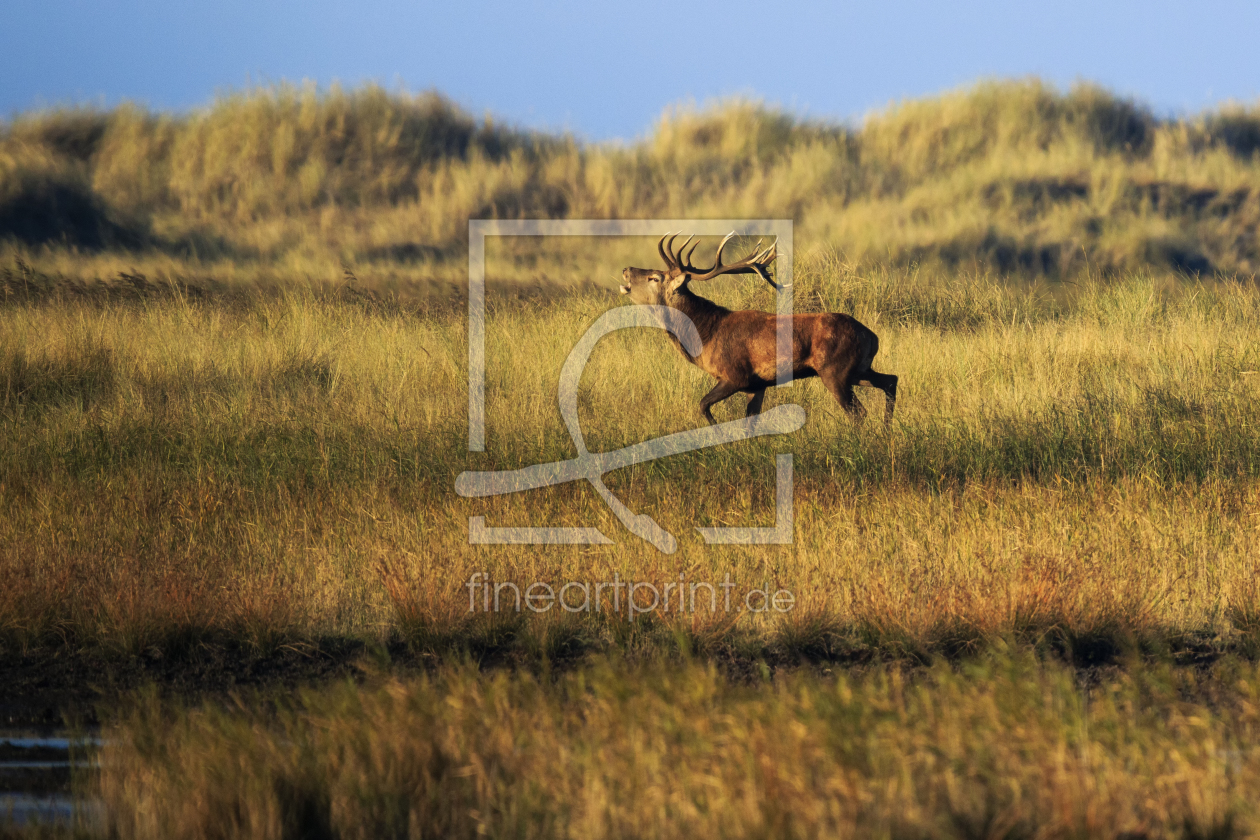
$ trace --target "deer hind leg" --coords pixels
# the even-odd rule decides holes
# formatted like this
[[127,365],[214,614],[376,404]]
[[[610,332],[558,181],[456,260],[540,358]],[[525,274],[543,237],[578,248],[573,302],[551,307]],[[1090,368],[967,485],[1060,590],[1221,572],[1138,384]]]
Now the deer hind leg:
[[859,400],[854,396],[853,389],[855,381],[852,375],[854,364],[850,363],[847,367],[831,366],[822,368],[818,372],[819,377],[836,400],[854,421],[860,423],[865,419],[866,410]]
[[740,390],[739,386],[726,382],[720,382],[701,400],[700,407],[702,416],[710,425],[716,425],[716,421],[711,412],[711,407],[715,404],[724,400]]
[[746,411],[746,417],[751,417],[760,414],[765,395],[765,389],[754,391],[748,401]]
[[896,375],[878,373],[873,370],[869,370],[862,374],[858,383],[883,390],[886,399],[884,420],[886,425],[891,423],[896,401],[898,379]]

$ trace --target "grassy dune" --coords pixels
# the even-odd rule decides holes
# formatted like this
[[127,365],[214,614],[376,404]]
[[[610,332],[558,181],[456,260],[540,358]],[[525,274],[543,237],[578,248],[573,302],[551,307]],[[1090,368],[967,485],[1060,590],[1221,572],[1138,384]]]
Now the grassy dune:
[[[831,245],[860,265],[977,267],[1032,276],[1073,276],[1082,272],[1150,269],[1253,274],[1260,265],[1256,234],[1260,218],[1260,118],[1255,109],[1230,104],[1194,118],[1159,120],[1141,106],[1085,84],[1065,93],[1032,80],[986,83],[937,98],[893,105],[852,126],[805,120],[754,103],[732,102],[667,111],[646,137],[626,144],[593,144],[476,121],[436,94],[394,95],[373,87],[352,91],[280,87],[230,95],[188,115],[154,114],[129,105],[112,111],[69,110],[22,115],[0,126],[0,240],[9,234],[8,250],[42,271],[74,277],[112,277],[122,271],[156,277],[203,277],[250,282],[308,277],[328,282],[340,280],[344,265],[378,285],[412,289],[461,281],[468,218],[793,218],[800,242]],[[505,265],[509,280],[594,278],[595,260],[580,246],[559,265],[529,260]]]

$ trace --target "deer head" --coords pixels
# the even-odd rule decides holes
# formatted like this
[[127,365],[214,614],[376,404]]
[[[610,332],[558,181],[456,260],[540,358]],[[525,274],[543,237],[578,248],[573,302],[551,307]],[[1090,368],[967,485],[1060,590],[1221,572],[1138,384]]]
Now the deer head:
[[709,280],[724,274],[756,274],[776,289],[781,288],[769,276],[767,269],[777,256],[777,242],[762,250],[760,240],[748,257],[733,263],[723,264],[723,250],[736,233],[732,232],[723,238],[717,249],[714,264],[708,268],[697,268],[690,262],[698,243],[688,245],[695,238],[691,235],[676,251],[672,245],[679,234],[665,234],[658,243],[658,252],[666,266],[665,271],[628,267],[622,270],[624,283],[620,288],[621,294],[629,296],[635,304],[668,305],[671,298],[692,282]]

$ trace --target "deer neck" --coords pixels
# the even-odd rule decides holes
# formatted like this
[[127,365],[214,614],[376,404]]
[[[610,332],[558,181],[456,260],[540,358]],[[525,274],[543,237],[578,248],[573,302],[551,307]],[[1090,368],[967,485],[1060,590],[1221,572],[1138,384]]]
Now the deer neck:
[[[703,345],[707,345],[710,339],[726,316],[730,314],[730,310],[693,293],[688,287],[684,286],[673,293],[666,301],[667,305],[687,316],[694,325]],[[670,332],[669,339],[688,361],[695,363],[697,358],[689,354],[676,337]]]

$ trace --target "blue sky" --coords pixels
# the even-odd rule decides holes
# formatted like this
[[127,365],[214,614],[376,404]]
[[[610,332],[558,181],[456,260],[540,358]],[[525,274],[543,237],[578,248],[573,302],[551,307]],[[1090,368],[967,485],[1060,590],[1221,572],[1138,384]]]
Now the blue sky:
[[755,3],[555,3],[277,2],[273,0],[198,2],[5,0],[0,15],[0,116],[39,106],[133,100],[155,109],[187,109],[208,103],[217,92],[283,80],[354,85],[369,80],[414,91],[437,88],[471,111],[523,126],[569,130],[586,139],[633,138],[645,134],[667,105],[734,95],[752,96],[814,118],[856,119],[897,99],[933,94],[987,77],[1039,76],[1063,87],[1084,78],[1145,102],[1161,114],[1197,112],[1227,98],[1255,103],[1260,96],[1260,2],[1003,2]]

